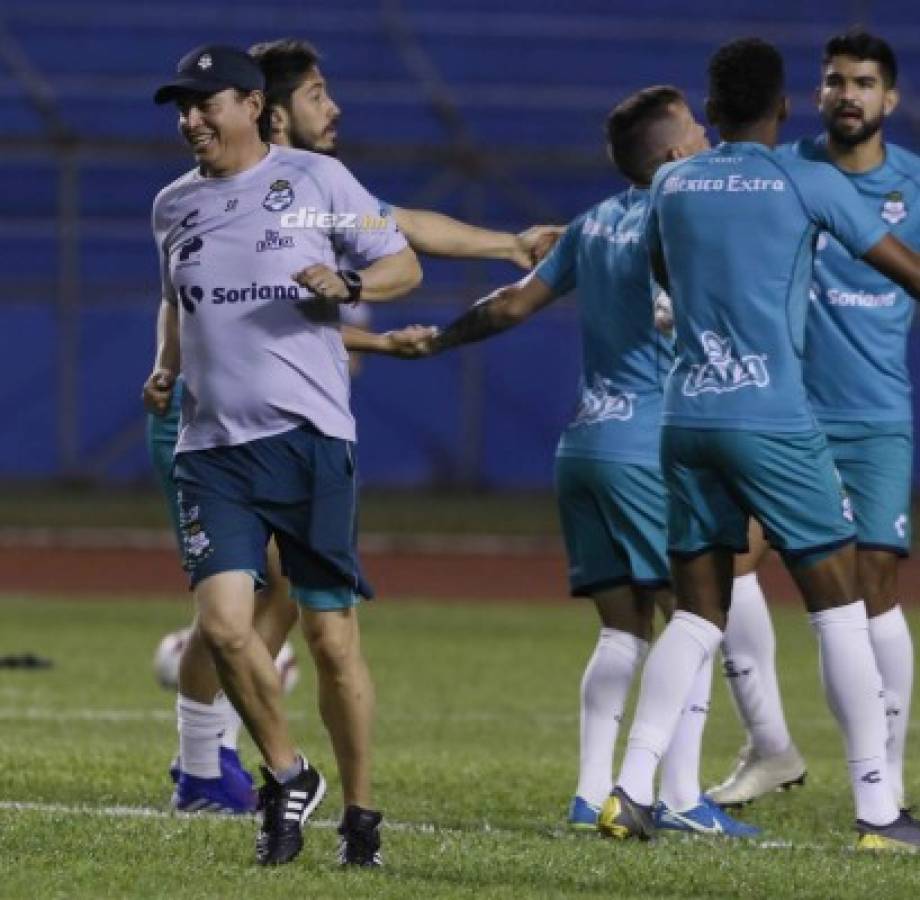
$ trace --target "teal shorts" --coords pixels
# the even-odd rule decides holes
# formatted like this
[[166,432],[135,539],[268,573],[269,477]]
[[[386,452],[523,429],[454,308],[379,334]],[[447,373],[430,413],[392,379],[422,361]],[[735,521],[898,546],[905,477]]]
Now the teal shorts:
[[845,489],[851,499],[856,526],[858,549],[886,550],[905,557],[909,555],[911,540],[910,506],[913,456],[911,423],[885,424],[857,423],[830,423],[826,426],[829,446]]
[[592,596],[598,591],[624,585],[634,585],[653,588],[666,586],[671,582],[666,549],[666,500],[663,480],[657,467],[595,459],[559,456],[555,464],[555,485],[561,523],[568,556],[570,589],[573,596]]
[[668,491],[668,550],[673,556],[691,557],[718,547],[737,553],[747,550],[747,529],[750,516],[760,521],[768,541],[790,565],[808,564],[856,539],[851,506],[834,464],[824,433],[818,430],[800,433],[774,433],[720,429],[695,429],[666,425],[662,432],[662,467]]

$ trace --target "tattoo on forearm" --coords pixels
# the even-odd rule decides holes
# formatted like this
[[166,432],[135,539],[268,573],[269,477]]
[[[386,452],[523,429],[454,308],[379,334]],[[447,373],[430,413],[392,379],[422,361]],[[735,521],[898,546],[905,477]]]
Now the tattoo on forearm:
[[496,305],[500,298],[491,297],[476,304],[456,319],[440,333],[436,339],[438,349],[444,350],[463,344],[479,341],[504,330],[510,326],[513,322],[497,314]]

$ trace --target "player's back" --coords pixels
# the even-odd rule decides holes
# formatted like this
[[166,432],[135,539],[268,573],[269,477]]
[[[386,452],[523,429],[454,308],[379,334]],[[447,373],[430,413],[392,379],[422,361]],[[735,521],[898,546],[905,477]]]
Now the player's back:
[[559,294],[575,288],[581,329],[583,372],[579,403],[575,417],[561,437],[559,454],[657,465],[662,388],[673,358],[670,341],[656,332],[653,325],[652,287],[643,227],[648,203],[648,191],[633,188],[600,203],[573,221],[550,255],[535,272]]
[[653,248],[660,245],[667,267],[674,310],[678,357],[665,399],[665,422],[693,427],[734,428],[775,431],[806,431],[816,426],[803,386],[801,356],[816,234],[821,227],[838,234],[854,253],[863,253],[883,235],[885,229],[868,220],[855,192],[831,167],[798,160],[780,161],[772,150],[757,142],[725,143],[710,151],[674,164],[659,173],[652,188],[649,235]]

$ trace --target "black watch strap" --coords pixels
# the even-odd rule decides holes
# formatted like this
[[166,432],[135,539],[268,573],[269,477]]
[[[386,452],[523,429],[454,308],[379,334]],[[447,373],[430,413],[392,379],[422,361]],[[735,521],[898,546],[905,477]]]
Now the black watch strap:
[[349,302],[357,302],[361,296],[363,284],[360,274],[356,271],[351,269],[340,269],[337,273],[345,285],[348,291],[348,298]]

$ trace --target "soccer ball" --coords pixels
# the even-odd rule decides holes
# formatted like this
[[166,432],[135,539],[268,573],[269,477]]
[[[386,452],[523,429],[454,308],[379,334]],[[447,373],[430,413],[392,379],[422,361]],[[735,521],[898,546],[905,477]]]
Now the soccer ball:
[[[163,688],[176,691],[178,684],[179,659],[188,642],[191,632],[191,628],[184,628],[165,635],[160,642],[154,654],[153,663],[154,674],[157,681]],[[274,661],[281,680],[282,687],[285,693],[290,693],[299,680],[299,669],[293,648],[289,642],[285,642]]]

